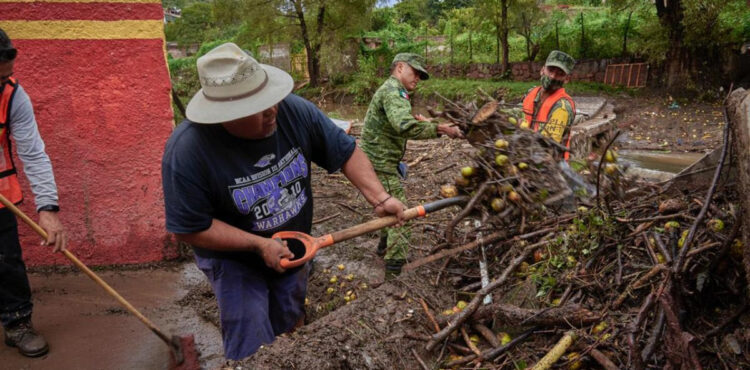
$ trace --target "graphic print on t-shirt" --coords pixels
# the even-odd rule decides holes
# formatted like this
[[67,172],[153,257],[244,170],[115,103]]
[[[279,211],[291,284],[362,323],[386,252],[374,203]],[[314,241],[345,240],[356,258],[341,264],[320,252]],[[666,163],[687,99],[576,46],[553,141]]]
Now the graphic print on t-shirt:
[[298,214],[308,200],[305,191],[304,183],[309,171],[305,157],[298,148],[294,148],[281,158],[278,162],[263,170],[248,176],[235,178],[235,184],[229,187],[230,194],[238,211],[243,215],[254,218],[251,227],[253,231],[264,231],[278,228]]

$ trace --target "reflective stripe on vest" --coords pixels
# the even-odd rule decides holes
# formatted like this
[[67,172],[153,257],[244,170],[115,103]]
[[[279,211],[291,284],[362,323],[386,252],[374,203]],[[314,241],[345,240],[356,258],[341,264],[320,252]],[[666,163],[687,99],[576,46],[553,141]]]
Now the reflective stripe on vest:
[[[10,135],[10,110],[14,94],[17,90],[17,83],[15,79],[11,78],[9,83],[0,88],[0,151],[2,151],[0,158],[0,193],[13,203],[16,204],[20,203],[23,199],[20,185],[17,178],[16,169],[13,162]],[[0,204],[0,209],[5,207]]]
[[[523,101],[523,110],[526,121],[535,132],[539,132],[540,123],[547,123],[549,114],[553,106],[561,99],[566,99],[571,105],[573,112],[575,112],[575,105],[573,99],[565,92],[564,88],[560,88],[542,102],[542,106],[534,117],[534,100],[542,88],[541,86],[537,86],[527,94]],[[569,150],[570,144],[571,134],[569,134],[565,145]],[[569,151],[564,154],[565,161],[569,159]]]

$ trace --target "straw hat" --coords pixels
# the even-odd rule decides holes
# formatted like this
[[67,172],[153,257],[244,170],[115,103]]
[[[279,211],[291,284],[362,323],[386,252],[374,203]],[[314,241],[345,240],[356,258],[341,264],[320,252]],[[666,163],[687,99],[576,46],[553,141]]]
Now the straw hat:
[[202,88],[193,97],[186,108],[186,115],[189,120],[197,123],[208,124],[222,123],[253,115],[269,108],[280,102],[293,90],[293,80],[289,74],[282,70],[269,65],[261,64],[233,43],[225,43],[215,48],[197,60],[197,69]]

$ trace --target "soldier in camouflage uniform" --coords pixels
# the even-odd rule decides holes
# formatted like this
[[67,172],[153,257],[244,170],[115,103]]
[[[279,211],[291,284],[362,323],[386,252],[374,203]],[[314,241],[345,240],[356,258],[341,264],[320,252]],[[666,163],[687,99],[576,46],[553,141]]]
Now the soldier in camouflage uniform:
[[[521,127],[532,129],[568,147],[570,142],[570,131],[575,118],[575,105],[573,100],[565,91],[563,87],[564,83],[569,82],[571,73],[576,61],[569,55],[563,52],[554,50],[550,53],[540,72],[541,85],[533,88],[529,91],[523,101],[523,109],[514,111],[519,120]],[[564,159],[568,158],[567,152]]]
[[[427,80],[429,76],[425,68],[423,59],[420,55],[409,53],[401,53],[395,56],[391,66],[391,75],[376,92],[373,97],[365,117],[361,143],[361,147],[372,163],[378,177],[388,193],[405,203],[406,200],[399,175],[400,162],[404,155],[408,139],[431,139],[443,134],[453,138],[463,136],[457,127],[447,124],[438,124],[430,121],[422,115],[413,115],[410,100],[409,91],[413,91],[420,80]],[[407,258],[410,234],[406,226],[386,228],[381,234],[381,238],[377,254],[384,255],[387,276],[398,275]]]

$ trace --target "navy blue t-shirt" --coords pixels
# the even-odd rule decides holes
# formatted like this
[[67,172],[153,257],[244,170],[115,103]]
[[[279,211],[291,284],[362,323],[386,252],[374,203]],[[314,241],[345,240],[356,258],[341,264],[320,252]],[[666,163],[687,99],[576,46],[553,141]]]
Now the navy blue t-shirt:
[[[331,172],[338,170],[351,157],[356,145],[354,139],[336,126],[313,104],[295,95],[291,94],[278,104],[277,130],[268,138],[254,140],[238,138],[228,133],[221,124],[207,125],[185,121],[178,126],[167,142],[162,162],[162,178],[165,202],[167,230],[176,234],[200,232],[209,228],[214,218],[259,236],[268,237],[280,230],[311,232],[313,203],[311,188],[311,161]],[[229,257],[229,253],[195,248],[196,254],[202,257]]]

